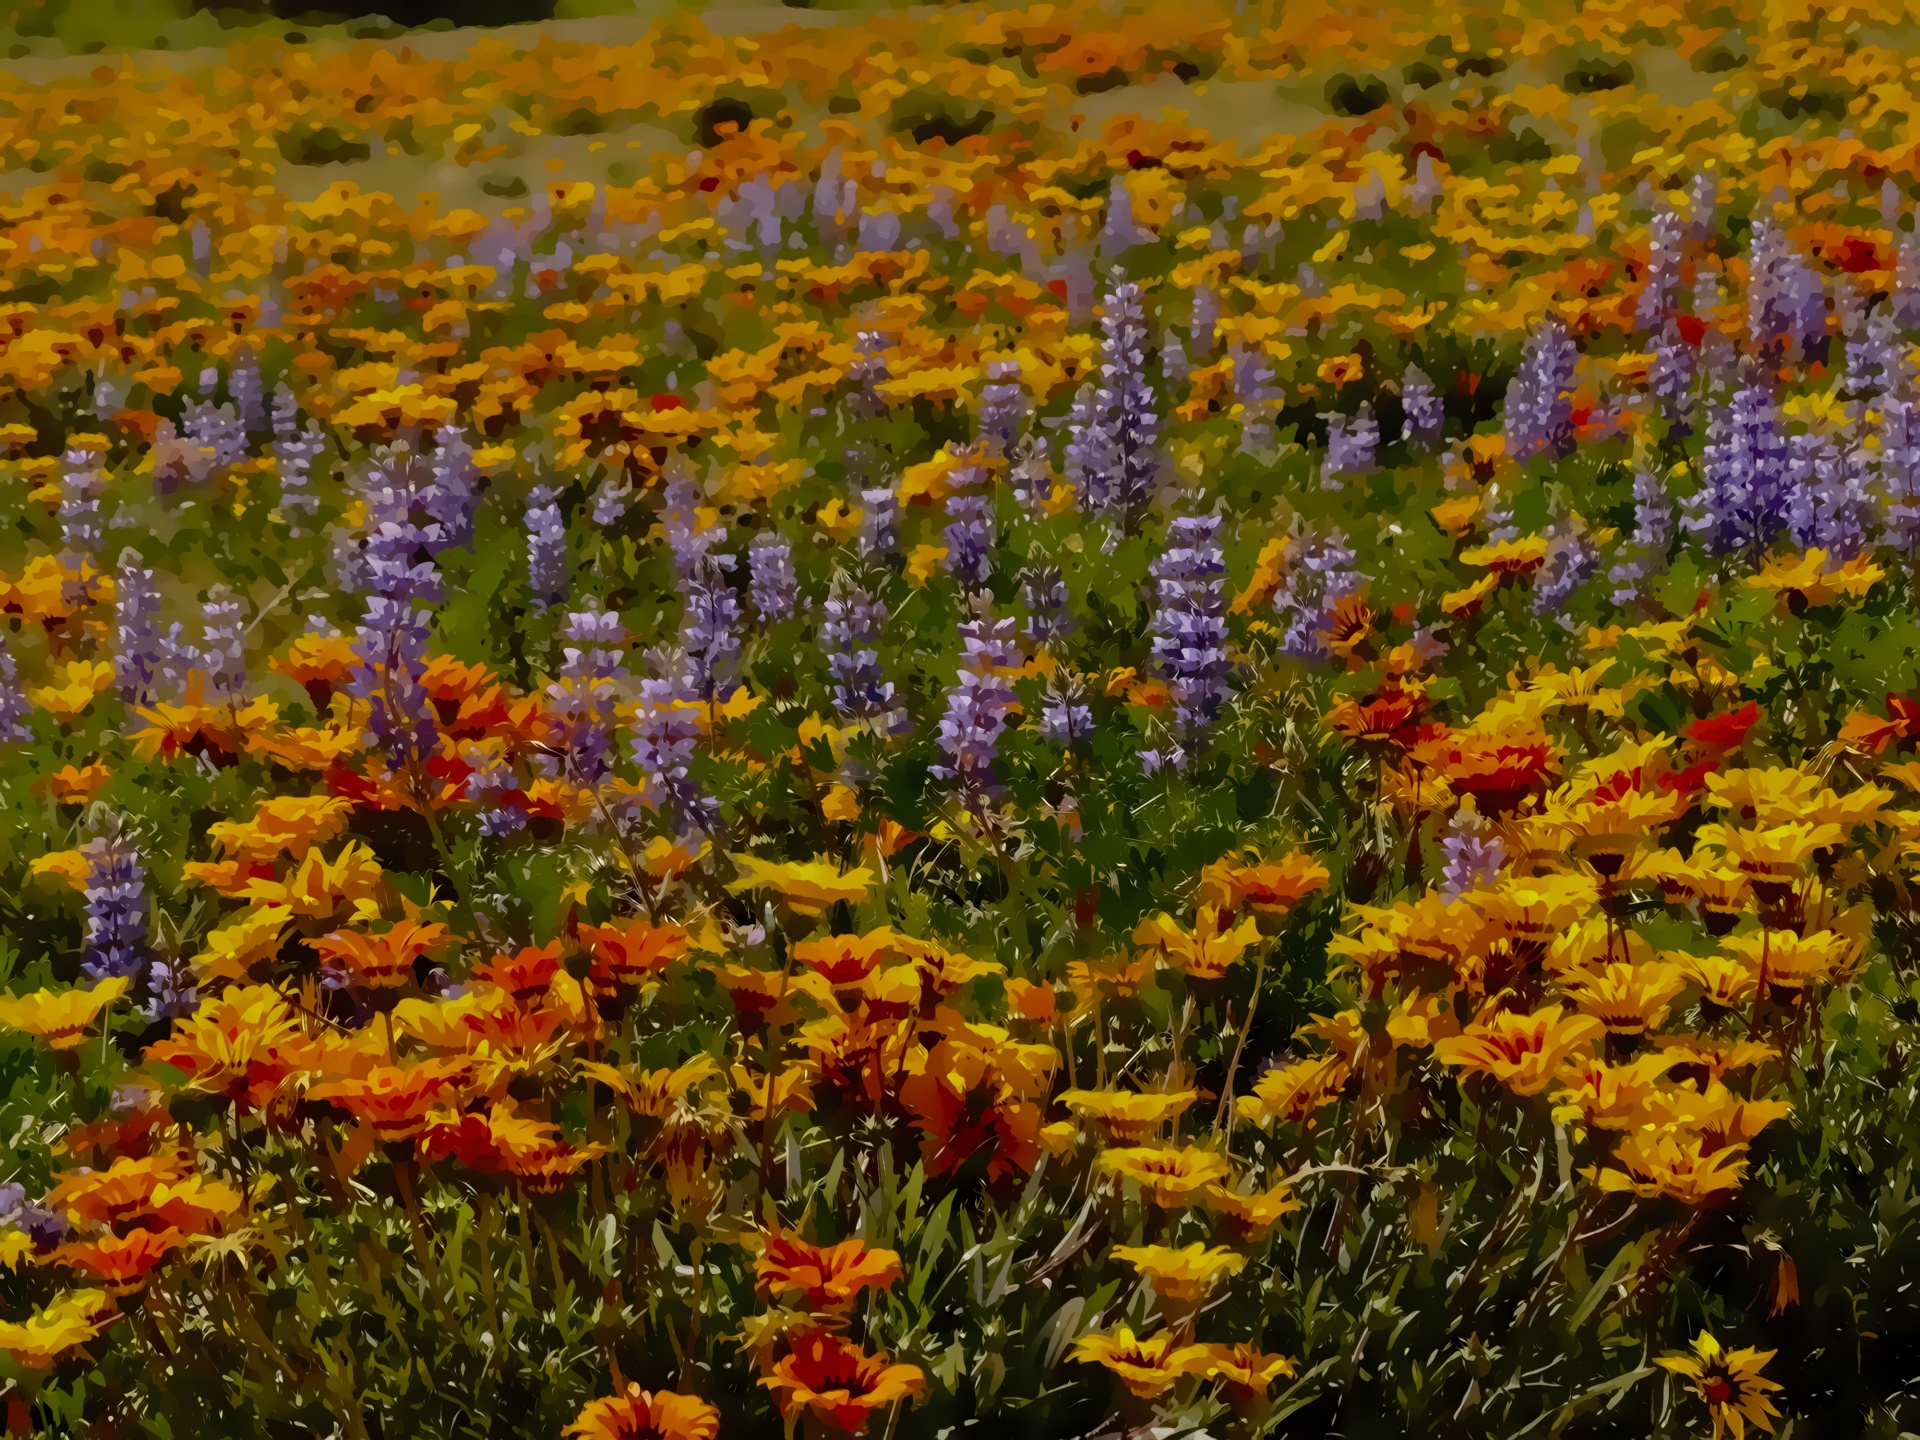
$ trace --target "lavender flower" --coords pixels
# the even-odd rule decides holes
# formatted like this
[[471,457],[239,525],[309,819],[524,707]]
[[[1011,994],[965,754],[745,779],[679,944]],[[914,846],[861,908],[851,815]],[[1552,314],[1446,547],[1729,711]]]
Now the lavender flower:
[[1887,539],[1908,556],[1920,551],[1920,406],[1901,395],[1891,395],[1881,404],[1878,431],[1879,444],[1878,467],[1880,484],[1886,499]]
[[74,575],[64,585],[70,603],[85,603],[92,595],[92,586],[83,576],[86,568],[97,564],[97,556],[103,537],[99,500],[106,484],[107,474],[88,451],[72,448],[65,453],[60,485],[61,564]]
[[203,605],[203,641],[198,653],[199,667],[205,675],[210,695],[231,704],[237,704],[245,694],[248,683],[242,605],[226,586],[214,586]]
[[[324,441],[315,431],[277,435],[272,445],[281,491],[280,507],[294,533],[299,533],[298,516],[310,517],[318,510],[319,500],[311,489],[312,467],[324,449]],[[278,400],[276,400],[276,431],[278,416]]]
[[599,610],[593,597],[586,597],[582,609],[568,614],[562,630],[563,661],[556,680],[547,687],[551,715],[559,722],[561,745],[569,773],[587,786],[597,784],[611,774],[614,710],[619,684],[628,674],[623,666],[625,631],[617,612]]
[[1026,569],[1021,576],[1022,600],[1028,612],[1026,629],[1029,638],[1035,646],[1045,646],[1073,632],[1074,623],[1069,611],[1069,594],[1059,567],[1053,564],[1039,564]]
[[1896,256],[1895,285],[1892,302],[1894,320],[1901,329],[1909,331],[1920,327],[1920,234],[1910,233],[1902,237]]
[[1778,433],[1774,403],[1764,386],[1753,380],[1737,391],[1729,408],[1715,417],[1704,452],[1699,490],[1689,500],[1682,526],[1699,537],[1712,554],[1723,555],[1742,549],[1756,555],[1767,548],[1784,527],[1788,495],[1786,443]]
[[473,511],[476,504],[479,476],[463,427],[447,426],[438,433],[438,445],[431,462],[430,481],[422,487],[418,502],[427,519],[425,543],[430,554],[470,545],[473,533]]
[[1562,522],[1549,528],[1546,559],[1536,579],[1533,600],[1534,612],[1571,628],[1568,608],[1574,596],[1596,570],[1600,553],[1583,525],[1575,520]]
[[987,476],[977,454],[949,444],[948,452],[957,462],[949,477],[950,491],[945,504],[949,522],[943,533],[948,547],[944,565],[967,590],[984,588],[990,578],[995,534],[991,498],[985,489]]
[[700,790],[689,769],[700,735],[698,710],[686,703],[702,698],[690,682],[687,657],[679,650],[663,649],[648,653],[654,675],[641,681],[631,747],[642,781],[641,802],[673,818],[683,832],[696,826],[710,831],[717,820],[717,804]]
[[763,623],[772,624],[790,618],[797,603],[798,583],[793,567],[790,542],[774,532],[764,532],[753,541],[748,550],[749,598]]
[[1749,263],[1748,320],[1751,342],[1760,353],[1779,355],[1796,340],[1811,359],[1825,344],[1826,299],[1820,280],[1802,260],[1782,232],[1764,217],[1753,226]]
[[1017,451],[1009,472],[1009,481],[1017,503],[1028,518],[1037,521],[1046,518],[1053,491],[1053,478],[1044,452],[1037,446],[1023,444]]
[[357,664],[346,687],[349,693],[369,704],[367,730],[384,753],[390,769],[399,772],[415,772],[433,752],[436,742],[436,718],[431,699],[417,678],[425,667],[430,633],[430,612],[415,607],[411,599],[376,595],[370,598],[365,616],[356,633]]
[[1715,228],[1718,199],[1717,181],[1712,174],[1703,171],[1696,173],[1689,191],[1687,236],[1695,245],[1704,245],[1711,240]]
[[1852,399],[1851,412],[1856,420],[1864,420],[1866,413],[1883,396],[1906,388],[1910,378],[1904,343],[1889,308],[1879,308],[1864,318],[1864,322],[1853,327],[1845,343],[1841,387]]
[[271,411],[271,425],[275,441],[292,440],[300,431],[300,407],[289,386],[283,380],[275,388]]
[[1687,345],[1676,318],[1668,316],[1655,339],[1653,358],[1648,377],[1648,389],[1661,403],[1664,414],[1671,424],[1680,425],[1685,423],[1692,410],[1692,393],[1697,365],[1697,355],[1693,346]]
[[984,453],[991,457],[1011,458],[1028,416],[1030,406],[1018,363],[1012,360],[995,360],[988,364],[977,417],[978,439]]
[[161,600],[151,570],[142,567],[139,552],[129,548],[122,551],[116,575],[114,604],[116,641],[113,660],[119,694],[130,705],[150,699],[162,656],[162,640],[156,620]]
[[683,592],[686,584],[701,572],[711,551],[725,541],[726,533],[723,526],[703,520],[699,513],[701,494],[687,470],[669,480],[663,492],[662,528],[672,556]]
[[1655,574],[1664,572],[1675,534],[1675,509],[1664,483],[1656,473],[1644,469],[1636,473],[1633,491],[1635,506],[1635,529],[1607,577],[1614,586],[1613,604],[1624,606],[1644,597],[1646,580]]
[[1839,446],[1826,436],[1803,434],[1789,440],[1787,523],[1794,546],[1803,550],[1819,546],[1835,563],[1853,558],[1868,546],[1879,522],[1875,505],[1867,490],[1860,451],[1851,445]]
[[863,552],[879,557],[890,556],[897,552],[898,544],[898,493],[891,485],[861,489],[862,513],[859,547]]
[[31,708],[18,682],[16,662],[4,636],[0,634],[0,743],[22,743],[32,740],[32,733],[24,722]]
[[939,726],[938,742],[944,759],[928,767],[932,775],[952,782],[965,803],[977,811],[1000,790],[993,768],[999,742],[1018,699],[1005,675],[1022,664],[1013,619],[996,620],[984,619],[962,623],[959,628],[964,652],[956,685],[948,691],[946,709]]
[[1063,458],[1063,469],[1083,513],[1103,513],[1111,503],[1117,459],[1117,446],[1110,413],[1101,405],[1101,390],[1089,381],[1077,391],[1067,418],[1067,434]]
[[1464,809],[1456,814],[1441,842],[1444,858],[1442,889],[1446,898],[1452,900],[1477,889],[1491,888],[1496,884],[1506,860],[1505,845],[1497,834],[1488,833],[1489,828],[1474,811]]
[[529,578],[534,610],[540,611],[564,599],[566,587],[566,551],[565,532],[557,502],[558,492],[547,485],[536,485],[528,493],[525,517]]
[[1225,564],[1220,539],[1221,519],[1215,515],[1177,517],[1169,526],[1168,545],[1151,567],[1159,601],[1150,625],[1153,654],[1172,694],[1176,729],[1184,739],[1194,737],[1213,725],[1230,693],[1224,589]]
[[1520,365],[1505,396],[1505,432],[1507,453],[1521,464],[1537,455],[1565,456],[1574,450],[1571,398],[1578,352],[1571,337],[1557,320],[1549,320],[1530,335]]
[[889,412],[889,403],[879,387],[890,379],[890,371],[883,354],[887,337],[877,331],[865,330],[857,333],[855,359],[848,369],[848,379],[857,387],[848,398],[848,408],[858,417],[864,419],[883,419]]
[[624,517],[634,494],[624,472],[617,471],[606,476],[595,490],[591,512],[593,524],[603,530],[617,526]]
[[1285,570],[1273,602],[1276,613],[1286,626],[1283,647],[1285,653],[1301,659],[1325,659],[1330,653],[1327,642],[1329,627],[1340,602],[1358,591],[1368,578],[1355,568],[1356,553],[1345,545],[1341,534],[1337,529],[1324,538],[1309,536],[1289,540],[1284,557]]
[[1159,458],[1156,447],[1161,423],[1145,376],[1149,342],[1138,285],[1124,281],[1115,285],[1104,301],[1102,319],[1102,385],[1098,402],[1112,417],[1114,467],[1109,505],[1123,533],[1132,534],[1139,526],[1158,474]]
[[1436,447],[1442,439],[1446,418],[1444,404],[1427,375],[1419,367],[1409,366],[1403,377],[1401,390],[1405,437],[1410,445],[1430,450]]
[[1057,668],[1042,695],[1039,731],[1047,741],[1065,750],[1086,739],[1092,732],[1091,710],[1086,701],[1086,689],[1080,678]]
[[1374,471],[1379,440],[1379,429],[1370,403],[1363,402],[1352,418],[1334,412],[1323,416],[1329,424],[1327,447],[1323,459],[1321,480],[1323,489],[1339,489],[1345,478],[1363,476]]
[[832,703],[842,721],[879,723],[892,719],[894,686],[884,678],[876,648],[889,618],[885,604],[843,573],[835,577],[824,610],[820,636],[833,682]]
[[1274,374],[1263,350],[1248,348],[1236,341],[1230,349],[1233,389],[1241,407],[1241,432],[1238,448],[1239,453],[1258,455],[1271,454],[1277,443],[1275,424],[1282,392],[1273,384]]
[[267,429],[268,419],[264,403],[264,386],[258,357],[251,348],[242,347],[235,354],[229,366],[228,391],[237,412],[237,418],[243,435],[257,434]]
[[1680,217],[1673,211],[1663,208],[1654,216],[1650,230],[1648,264],[1645,283],[1636,306],[1635,323],[1637,330],[1657,333],[1673,314],[1683,255],[1684,226]]
[[79,848],[89,867],[84,886],[86,926],[82,970],[93,980],[137,976],[147,961],[147,903],[144,867],[137,849],[130,841],[119,837],[97,837]]
[[471,770],[466,783],[466,796],[475,806],[482,835],[497,838],[510,837],[523,832],[531,822],[518,781],[500,740],[489,741],[467,745],[461,755]]

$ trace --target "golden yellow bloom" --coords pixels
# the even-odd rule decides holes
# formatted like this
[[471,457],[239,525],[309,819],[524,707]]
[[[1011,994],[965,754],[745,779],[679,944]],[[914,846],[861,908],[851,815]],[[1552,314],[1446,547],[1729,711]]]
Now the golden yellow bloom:
[[1703,998],[1725,1008],[1740,1008],[1750,1001],[1757,987],[1758,977],[1755,967],[1742,956],[1718,954],[1701,956],[1680,952],[1663,952],[1663,958],[1676,963],[1682,975],[1701,992]]
[[1263,1238],[1283,1215],[1302,1209],[1302,1202],[1294,1197],[1288,1185],[1282,1181],[1267,1191],[1241,1194],[1223,1185],[1210,1185],[1206,1192],[1206,1203],[1226,1220],[1229,1226],[1241,1240],[1251,1242]]
[[1599,1168],[1595,1181],[1602,1191],[1631,1191],[1648,1200],[1668,1196],[1690,1205],[1698,1205],[1717,1193],[1738,1189],[1747,1168],[1746,1146],[1733,1145],[1707,1151],[1702,1138],[1642,1129],[1627,1132],[1618,1143],[1613,1158],[1620,1168]]
[[71,661],[64,665],[52,684],[28,689],[25,694],[31,702],[62,721],[72,720],[89,708],[96,697],[112,685],[114,677],[113,665],[104,661]]
[[732,855],[741,877],[726,886],[731,891],[771,890],[800,915],[818,916],[837,902],[857,905],[867,896],[877,876],[865,867],[843,872],[827,861],[776,863],[746,854]]
[[1809,606],[1824,606],[1840,600],[1861,600],[1887,572],[1866,554],[1857,555],[1837,566],[1831,566],[1828,551],[1815,547],[1798,557],[1771,557],[1759,572],[1746,580],[1747,585],[1772,593],[1780,604],[1797,612]]
[[1432,1053],[1442,1062],[1472,1072],[1488,1073],[1518,1095],[1533,1094],[1545,1089],[1565,1058],[1588,1047],[1605,1032],[1603,1022],[1589,1015],[1563,1016],[1563,1006],[1552,1005],[1530,1014],[1504,1010],[1469,1026],[1460,1036],[1435,1042]]
[[1255,1346],[1244,1342],[1236,1345],[1210,1344],[1186,1348],[1202,1350],[1203,1354],[1189,1358],[1185,1363],[1187,1373],[1222,1382],[1230,1392],[1264,1392],[1275,1379],[1292,1377],[1296,1372],[1296,1363],[1287,1357],[1264,1353]]
[[1068,1090],[1059,1096],[1059,1102],[1077,1114],[1095,1119],[1116,1139],[1131,1144],[1146,1139],[1170,1120],[1177,1120],[1198,1097],[1198,1091],[1148,1092]]
[[1600,1129],[1623,1130],[1644,1122],[1649,1104],[1656,1098],[1665,1073],[1681,1061],[1675,1054],[1657,1051],[1639,1056],[1627,1063],[1615,1066],[1589,1055],[1570,1056],[1557,1077],[1561,1088],[1552,1093],[1556,1123],[1580,1122]]
[[1115,1246],[1111,1252],[1114,1257],[1131,1265],[1150,1280],[1162,1300],[1197,1301],[1223,1280],[1241,1270],[1245,1264],[1245,1257],[1222,1246],[1209,1248],[1199,1241],[1182,1248],[1163,1246]]
[[1350,1075],[1348,1064],[1338,1053],[1309,1058],[1269,1071],[1257,1081],[1252,1094],[1235,1100],[1235,1110],[1240,1117],[1256,1124],[1266,1124],[1275,1121],[1297,1123],[1309,1119],[1316,1110],[1336,1100]]
[[1852,941],[1832,930],[1822,930],[1804,937],[1790,930],[1762,929],[1723,938],[1722,946],[1754,972],[1756,982],[1796,989],[1813,982],[1831,982],[1850,964],[1857,949]]
[[1783,1387],[1759,1373],[1776,1352],[1744,1348],[1727,1351],[1713,1335],[1703,1331],[1692,1343],[1692,1354],[1672,1353],[1656,1357],[1656,1364],[1691,1381],[1695,1393],[1707,1407],[1716,1440],[1727,1430],[1738,1440],[1743,1440],[1746,1424],[1750,1422],[1770,1434],[1775,1430],[1771,1419],[1779,1414],[1767,1396]]
[[1117,1175],[1138,1182],[1163,1209],[1186,1205],[1211,1184],[1227,1179],[1231,1171],[1227,1159],[1216,1153],[1196,1147],[1162,1149],[1147,1147],[1120,1147],[1105,1149],[1094,1161],[1098,1173]]
[[81,1290],[66,1293],[23,1322],[0,1321],[0,1350],[5,1350],[17,1364],[30,1369],[46,1369],[72,1349],[92,1341],[120,1316],[120,1308],[104,1290]]
[[1710,823],[1699,828],[1697,843],[1722,849],[1735,867],[1755,881],[1783,884],[1798,880],[1803,866],[1820,850],[1841,845],[1846,837],[1837,824],[1796,821],[1764,828],[1750,829]]
[[585,1440],[716,1440],[720,1433],[720,1416],[715,1408],[695,1396],[667,1391],[646,1392],[636,1383],[629,1382],[623,1394],[587,1402],[576,1419],[561,1432]]
[[1071,1358],[1084,1363],[1098,1363],[1111,1370],[1134,1396],[1147,1400],[1164,1392],[1196,1362],[1207,1358],[1207,1348],[1199,1345],[1174,1346],[1172,1336],[1166,1332],[1139,1339],[1125,1325],[1113,1333],[1085,1335],[1075,1342]]
[[1501,577],[1526,575],[1541,567],[1547,558],[1548,542],[1544,536],[1534,535],[1472,548],[1461,552],[1460,561],[1470,567],[1484,568]]
[[1284,915],[1305,896],[1324,888],[1330,880],[1328,869],[1310,857],[1296,852],[1269,863],[1242,863],[1232,854],[1203,868],[1198,895],[1203,904],[1214,904],[1232,912],[1245,904],[1261,914]]
[[1638,1035],[1661,1025],[1673,1000],[1685,990],[1688,979],[1678,965],[1658,961],[1651,963],[1614,962],[1588,972],[1574,974],[1563,981],[1564,988],[1582,1013],[1599,1019],[1611,1034]]
[[81,1045],[87,1030],[108,1006],[125,994],[130,982],[125,976],[101,980],[94,988],[62,991],[40,990],[21,997],[0,996],[0,1026],[36,1036],[55,1050],[69,1050]]
[[1159,949],[1174,968],[1194,979],[1217,980],[1224,976],[1228,967],[1240,960],[1248,947],[1261,939],[1258,923],[1250,918],[1231,925],[1231,914],[1214,905],[1200,905],[1192,930],[1183,927],[1165,912],[1142,923],[1134,933],[1134,943]]

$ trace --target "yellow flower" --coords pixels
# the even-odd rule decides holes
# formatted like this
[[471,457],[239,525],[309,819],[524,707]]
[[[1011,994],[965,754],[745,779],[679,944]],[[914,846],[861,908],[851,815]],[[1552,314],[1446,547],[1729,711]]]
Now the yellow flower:
[[1812,982],[1831,982],[1852,960],[1855,948],[1852,941],[1834,931],[1822,930],[1805,937],[1789,930],[1757,930],[1741,935],[1728,936],[1721,944],[1752,972],[1755,982],[1796,989]]
[[1266,1124],[1276,1120],[1292,1123],[1308,1120],[1316,1110],[1336,1100],[1350,1075],[1348,1062],[1339,1054],[1327,1054],[1306,1059],[1269,1071],[1258,1080],[1252,1094],[1235,1100],[1235,1110],[1240,1117],[1256,1124]]
[[1070,1090],[1059,1095],[1060,1103],[1076,1113],[1096,1120],[1116,1139],[1131,1143],[1145,1139],[1169,1120],[1176,1120],[1199,1096],[1194,1090],[1164,1093]]
[[1224,976],[1228,967],[1240,960],[1247,948],[1261,939],[1259,925],[1251,918],[1231,925],[1232,914],[1214,905],[1202,904],[1192,929],[1186,929],[1165,912],[1142,923],[1133,934],[1134,943],[1159,948],[1174,967],[1193,979],[1216,980]]
[[1207,1204],[1226,1219],[1229,1225],[1240,1238],[1250,1242],[1262,1238],[1282,1216],[1302,1208],[1302,1202],[1295,1198],[1284,1181],[1266,1191],[1243,1195],[1220,1185],[1210,1185],[1206,1192]]
[[1196,1147],[1165,1149],[1146,1147],[1122,1147],[1105,1149],[1095,1160],[1095,1171],[1134,1180],[1146,1190],[1156,1204],[1166,1209],[1185,1205],[1211,1185],[1226,1179],[1230,1173],[1229,1163],[1222,1155]]
[[1254,1345],[1243,1343],[1235,1345],[1211,1344],[1194,1347],[1205,1353],[1186,1361],[1187,1372],[1207,1379],[1221,1381],[1231,1391],[1259,1393],[1266,1390],[1275,1379],[1291,1377],[1296,1373],[1296,1363],[1287,1357],[1264,1353]]
[[1639,1128],[1625,1133],[1612,1156],[1620,1168],[1599,1168],[1595,1180],[1602,1191],[1631,1191],[1649,1200],[1667,1196],[1689,1205],[1699,1205],[1717,1193],[1737,1190],[1748,1164],[1745,1144],[1728,1145],[1708,1152],[1702,1138]]
[[1163,1246],[1115,1246],[1110,1253],[1147,1277],[1163,1300],[1190,1302],[1200,1299],[1221,1281],[1242,1270],[1246,1258],[1222,1246],[1210,1247],[1196,1242],[1182,1248]]
[[55,1051],[79,1047],[87,1031],[102,1012],[125,993],[130,982],[126,977],[113,977],[101,981],[90,990],[76,989],[58,992],[44,989],[20,997],[0,996],[0,1025],[44,1040]]
[[1615,961],[1591,972],[1578,973],[1566,979],[1565,988],[1582,1013],[1599,1019],[1610,1033],[1636,1036],[1660,1025],[1673,1001],[1686,987],[1687,977],[1678,965],[1657,961],[1646,965]]
[[1134,1396],[1147,1400],[1164,1392],[1196,1362],[1207,1358],[1207,1347],[1195,1345],[1176,1346],[1167,1331],[1145,1338],[1136,1337],[1130,1328],[1124,1326],[1109,1334],[1091,1334],[1076,1340],[1071,1358],[1082,1363],[1098,1363],[1111,1370]]
[[23,1322],[0,1321],[0,1350],[5,1350],[17,1364],[30,1369],[45,1369],[71,1350],[94,1339],[121,1315],[119,1307],[103,1290],[84,1290],[67,1293]]
[[71,661],[66,664],[52,685],[28,689],[26,695],[31,702],[63,721],[71,720],[86,710],[97,696],[113,684],[114,672],[111,663],[99,661]]
[[875,873],[863,867],[843,873],[827,861],[775,863],[745,853],[731,856],[741,873],[740,878],[726,885],[729,891],[771,890],[800,915],[817,916],[836,903],[858,904],[865,898],[875,881]]
[[1825,549],[1812,548],[1802,556],[1771,558],[1758,574],[1746,579],[1749,586],[1769,592],[1784,606],[1797,612],[1809,606],[1825,606],[1840,599],[1859,600],[1887,573],[1866,554],[1856,555],[1839,566],[1830,566],[1831,557]]
[[1782,1387],[1759,1373],[1776,1352],[1744,1348],[1727,1351],[1713,1335],[1703,1331],[1692,1343],[1692,1354],[1674,1353],[1656,1357],[1657,1364],[1692,1381],[1694,1391],[1708,1409],[1715,1440],[1730,1429],[1736,1440],[1743,1440],[1748,1421],[1770,1434],[1775,1430],[1771,1419],[1779,1414],[1767,1396]]
[[906,571],[911,583],[917,586],[924,586],[940,567],[948,553],[948,546],[927,543],[914,545],[907,558]]
[[1491,1075],[1518,1095],[1536,1094],[1548,1086],[1564,1058],[1591,1045],[1606,1029],[1600,1020],[1584,1014],[1562,1018],[1563,1007],[1554,1004],[1531,1014],[1503,1011],[1469,1026],[1460,1036],[1437,1041],[1432,1050],[1441,1063]]

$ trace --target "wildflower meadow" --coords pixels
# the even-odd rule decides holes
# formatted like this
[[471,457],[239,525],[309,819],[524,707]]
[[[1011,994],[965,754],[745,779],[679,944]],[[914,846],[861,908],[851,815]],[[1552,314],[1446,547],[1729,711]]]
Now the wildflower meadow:
[[730,1440],[734,1437],[1877,1437],[1920,1434],[1920,14],[1902,0],[1378,5],[1266,0],[835,9],[658,6],[484,30],[198,15],[174,49],[58,44],[79,0],[17,12],[0,83],[0,1395],[8,1435],[170,1440]]

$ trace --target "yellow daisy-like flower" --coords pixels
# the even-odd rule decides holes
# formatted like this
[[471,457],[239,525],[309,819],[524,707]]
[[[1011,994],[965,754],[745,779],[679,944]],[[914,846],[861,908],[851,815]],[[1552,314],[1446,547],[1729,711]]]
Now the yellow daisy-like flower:
[[1088,1334],[1075,1342],[1072,1357],[1076,1361],[1101,1364],[1113,1372],[1134,1396],[1148,1400],[1164,1392],[1195,1364],[1207,1358],[1207,1347],[1197,1345],[1175,1346],[1167,1332],[1143,1338],[1136,1337],[1130,1328],[1124,1326],[1109,1334]]
[[1162,1299],[1188,1302],[1197,1301],[1223,1280],[1240,1271],[1245,1266],[1245,1257],[1222,1246],[1210,1247],[1196,1242],[1181,1248],[1165,1246],[1115,1246],[1111,1253],[1134,1268],[1149,1279]]
[[1727,1351],[1713,1335],[1703,1332],[1692,1343],[1692,1353],[1674,1353],[1656,1357],[1656,1364],[1691,1381],[1695,1393],[1707,1407],[1716,1440],[1727,1430],[1738,1440],[1743,1440],[1748,1422],[1771,1434],[1775,1431],[1772,1419],[1779,1414],[1767,1396],[1783,1387],[1759,1373],[1776,1352],[1762,1352],[1750,1347]]
[[726,887],[732,891],[769,890],[799,914],[816,917],[838,902],[857,904],[866,897],[877,877],[865,867],[843,872],[826,861],[777,863],[744,854],[731,856],[741,875]]

